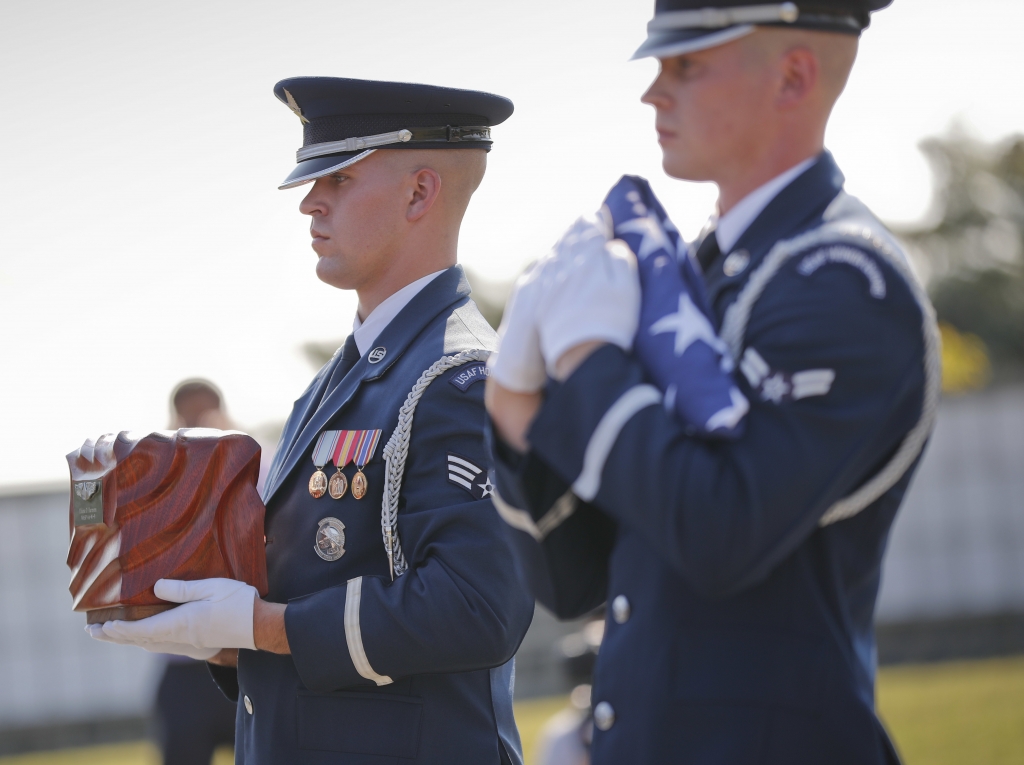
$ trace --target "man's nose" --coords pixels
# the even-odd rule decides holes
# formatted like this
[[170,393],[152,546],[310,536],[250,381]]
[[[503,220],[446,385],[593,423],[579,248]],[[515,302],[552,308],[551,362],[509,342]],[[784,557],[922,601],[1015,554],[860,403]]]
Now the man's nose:
[[647,90],[641,97],[641,102],[647,105],[650,105],[658,109],[666,107],[666,100],[659,86],[658,80],[655,80]]
[[657,109],[665,108],[670,104],[663,83],[664,72],[660,72],[640,99],[642,103],[653,106]]
[[322,198],[318,192],[321,186],[318,180],[312,187],[305,197],[300,201],[299,208],[300,213],[308,215],[323,214],[327,211]]

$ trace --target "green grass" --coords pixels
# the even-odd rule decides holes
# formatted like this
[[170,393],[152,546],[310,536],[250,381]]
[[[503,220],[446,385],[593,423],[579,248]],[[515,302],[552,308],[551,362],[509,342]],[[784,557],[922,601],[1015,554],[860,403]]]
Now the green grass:
[[1007,765],[1024,763],[1024,656],[1015,658],[887,668],[880,672],[878,687],[878,705],[880,713],[907,765]]
[[[878,691],[879,711],[896,742],[906,765],[1019,765],[1024,762],[1024,661],[1023,657],[886,668],[879,672]],[[153,747],[146,742],[124,744],[0,758],[0,765],[159,765],[159,759]],[[544,721],[568,704],[564,696],[520,702],[515,707],[528,765]],[[221,750],[213,765],[231,765],[230,750]]]
[[[10,757],[0,757],[0,764],[5,765],[160,765],[160,757],[156,748],[148,742],[132,742],[120,744],[72,749],[66,749],[53,752],[41,752]],[[217,750],[212,765],[232,765],[234,760],[231,748],[222,748]]]

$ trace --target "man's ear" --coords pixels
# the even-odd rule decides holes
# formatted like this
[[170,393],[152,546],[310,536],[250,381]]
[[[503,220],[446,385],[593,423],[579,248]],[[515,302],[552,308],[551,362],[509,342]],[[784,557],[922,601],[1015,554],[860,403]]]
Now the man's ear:
[[423,218],[433,205],[440,194],[442,182],[439,174],[431,168],[422,168],[411,174],[412,195],[406,213],[407,221],[415,222]]
[[781,72],[781,86],[776,99],[778,106],[783,109],[791,109],[803,103],[818,87],[821,74],[821,66],[816,54],[810,47],[793,47],[784,54],[780,63]]

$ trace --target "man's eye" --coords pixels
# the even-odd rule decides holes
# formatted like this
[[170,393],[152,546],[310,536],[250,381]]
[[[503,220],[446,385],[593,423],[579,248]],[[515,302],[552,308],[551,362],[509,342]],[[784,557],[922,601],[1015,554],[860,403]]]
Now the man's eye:
[[686,59],[675,59],[668,68],[671,75],[678,77],[685,77],[693,73],[694,67],[692,62]]

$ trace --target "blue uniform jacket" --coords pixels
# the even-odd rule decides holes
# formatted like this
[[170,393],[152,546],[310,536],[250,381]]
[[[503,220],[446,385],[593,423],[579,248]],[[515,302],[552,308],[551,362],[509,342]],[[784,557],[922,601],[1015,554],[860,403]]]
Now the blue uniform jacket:
[[[857,764],[899,761],[874,711],[874,610],[886,537],[913,471],[912,467],[858,515],[821,527],[822,514],[877,473],[922,420],[926,388],[934,391],[924,358],[935,324],[918,285],[880,249],[899,256],[878,221],[842,190],[843,177],[827,153],[769,204],[730,252],[718,257],[705,276],[719,330],[738,295],[781,240],[809,243],[784,262],[752,307],[738,358],[737,380],[751,403],[744,436],[734,442],[705,440],[686,434],[634,358],[613,346],[602,347],[562,384],[552,382],[528,436],[532,451],[521,456],[494,439],[498,509],[509,522],[509,534],[536,597],[561,618],[573,618],[607,602],[606,629],[596,668],[592,694],[596,722],[593,763]],[[829,245],[829,225],[864,235],[860,247]]]
[[[410,570],[392,582],[381,527],[384,476],[383,447],[396,426],[398,410],[421,374],[441,357],[469,349],[492,350],[496,337],[469,297],[469,284],[457,265],[430,282],[379,335],[374,348],[384,348],[384,359],[372,364],[373,353],[364,355],[320,404],[341,352],[326,365],[298,400],[287,423],[265,490],[269,601],[288,604],[285,617],[291,656],[241,650],[237,671],[213,667],[214,676],[230,697],[238,696],[236,761],[247,765],[293,763],[380,765],[387,763],[521,763],[521,747],[512,714],[513,657],[532,619],[533,600],[522,586],[485,482],[490,465],[484,442],[483,364],[474,362],[443,373],[426,390],[415,413],[398,514],[398,532]],[[383,429],[377,451],[365,470],[370,492],[358,501],[349,490],[340,500],[312,497],[308,490],[315,440],[324,429]],[[332,563],[320,558],[313,549],[319,520],[333,516],[345,525],[345,553]],[[450,480],[449,454],[481,469],[480,482]],[[351,484],[355,468],[345,469]]]

